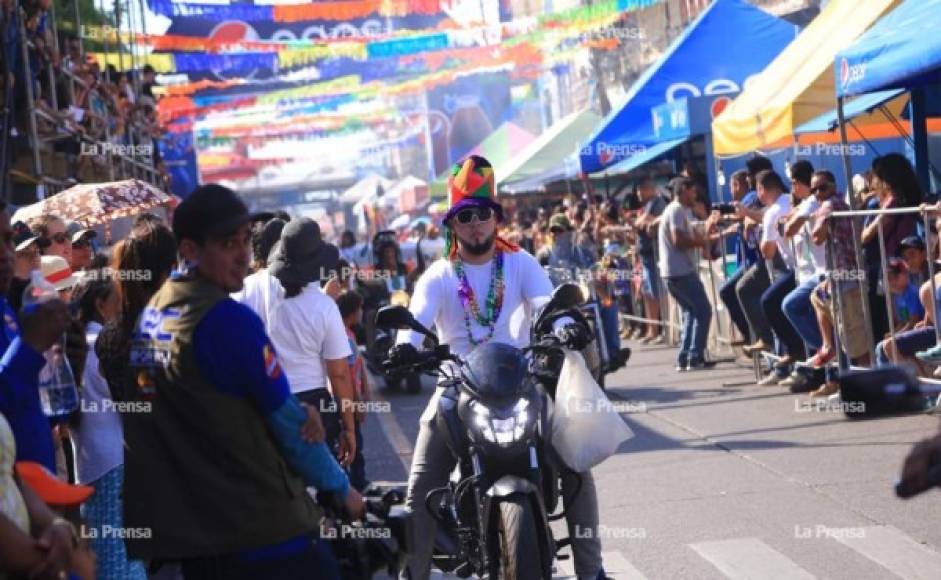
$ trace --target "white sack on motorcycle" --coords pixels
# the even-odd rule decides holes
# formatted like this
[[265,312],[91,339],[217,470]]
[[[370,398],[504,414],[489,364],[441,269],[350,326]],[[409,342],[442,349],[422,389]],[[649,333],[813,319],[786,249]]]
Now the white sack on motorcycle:
[[587,367],[581,353],[565,349],[565,357],[557,387],[552,422],[551,440],[553,446],[567,466],[576,472],[583,472],[602,462],[615,453],[621,443],[633,437],[633,433],[594,379]]

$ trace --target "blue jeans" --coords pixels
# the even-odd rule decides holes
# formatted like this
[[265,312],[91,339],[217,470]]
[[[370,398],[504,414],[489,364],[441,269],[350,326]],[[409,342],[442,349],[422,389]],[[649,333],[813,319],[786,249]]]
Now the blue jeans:
[[813,291],[820,282],[818,276],[813,276],[800,284],[785,297],[782,303],[783,312],[794,328],[808,346],[816,351],[822,347],[822,338],[818,322],[810,298]]
[[684,366],[689,363],[703,360],[712,316],[712,309],[701,281],[695,272],[684,276],[664,278],[668,290],[680,306],[682,310],[682,320],[681,345],[677,361],[680,366]]
[[606,346],[609,354],[609,358],[613,356],[620,351],[621,345],[619,330],[619,312],[616,302],[609,307],[599,306],[602,327],[605,335]]

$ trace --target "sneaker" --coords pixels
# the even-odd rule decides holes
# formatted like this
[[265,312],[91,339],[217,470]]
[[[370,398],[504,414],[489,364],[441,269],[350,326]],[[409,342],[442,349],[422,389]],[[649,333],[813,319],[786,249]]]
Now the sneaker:
[[915,356],[922,362],[931,363],[941,363],[941,343],[925,351],[917,352]]
[[715,367],[717,363],[715,361],[707,360],[694,360],[687,364],[686,370],[689,372],[704,370],[708,370]]
[[652,345],[661,345],[665,344],[666,340],[663,334],[660,334],[655,337],[651,340],[649,344]]
[[644,334],[645,332],[643,328],[636,328],[631,332],[630,336],[630,340],[637,340],[641,338]]
[[676,373],[677,372],[686,372],[687,370],[687,366],[682,364],[678,363],[675,368]]
[[651,343],[651,341],[655,338],[650,336],[649,336],[645,336],[639,340],[640,344],[646,345]]
[[835,352],[821,348],[815,355],[806,361],[806,364],[814,368],[821,368],[835,358]]
[[827,398],[835,394],[839,393],[839,384],[835,382],[827,382],[817,389],[810,394],[810,398]]
[[773,364],[773,368],[780,370],[786,370],[797,361],[792,355],[786,355]]
[[788,377],[783,378],[778,376],[776,373],[772,372],[771,374],[757,382],[757,386],[774,386],[779,384]]

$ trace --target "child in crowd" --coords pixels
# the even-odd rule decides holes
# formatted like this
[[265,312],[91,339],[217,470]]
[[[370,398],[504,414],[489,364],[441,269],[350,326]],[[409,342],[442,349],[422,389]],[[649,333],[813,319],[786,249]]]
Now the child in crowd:
[[888,285],[892,295],[894,308],[893,319],[895,333],[902,332],[912,329],[914,325],[924,318],[925,312],[919,298],[918,286],[912,284],[909,275],[909,268],[904,260],[894,256],[888,263]]
[[363,407],[369,399],[369,390],[364,362],[358,348],[353,328],[361,322],[362,317],[363,297],[355,291],[347,291],[340,294],[336,299],[337,305],[345,326],[352,353],[348,359],[355,395],[355,401],[357,406],[354,410],[356,446],[356,455],[350,467],[350,482],[358,491],[363,492],[369,484],[365,472],[365,462],[363,452],[362,424],[366,418]]
[[899,247],[899,255],[904,261],[908,268],[909,277],[913,285],[918,289],[923,283],[929,279],[929,269],[927,261],[927,255],[925,242],[917,236],[910,236],[902,240]]

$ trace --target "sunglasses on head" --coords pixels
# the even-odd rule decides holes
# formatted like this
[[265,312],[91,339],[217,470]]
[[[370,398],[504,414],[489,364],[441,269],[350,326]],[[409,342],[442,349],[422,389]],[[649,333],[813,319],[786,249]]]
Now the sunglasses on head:
[[67,234],[63,232],[60,232],[50,236],[50,240],[55,243],[61,244],[66,242],[70,239]]
[[492,208],[488,207],[481,207],[479,208],[469,208],[459,211],[455,216],[458,223],[465,225],[472,223],[475,216],[480,223],[487,222],[493,218],[494,212]]

